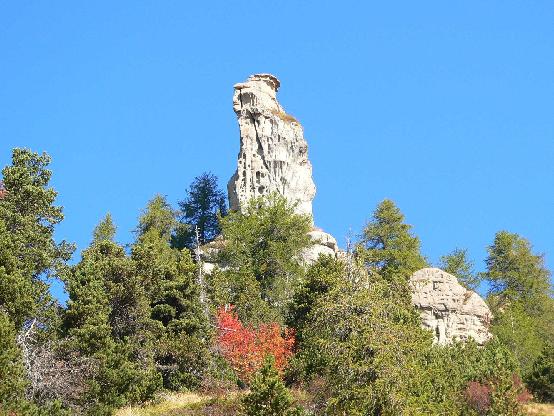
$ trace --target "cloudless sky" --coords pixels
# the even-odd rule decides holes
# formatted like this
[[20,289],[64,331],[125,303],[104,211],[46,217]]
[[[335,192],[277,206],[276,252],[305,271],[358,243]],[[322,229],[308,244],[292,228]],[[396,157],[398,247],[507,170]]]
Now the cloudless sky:
[[[468,248],[479,271],[496,231],[506,229],[530,239],[536,251],[546,253],[547,264],[554,267],[554,3],[550,1],[392,1],[388,2],[310,1],[50,1],[0,1],[0,165],[9,164],[12,147],[26,147],[52,155],[53,183],[66,216],[55,237],[77,243],[76,259],[90,241],[93,227],[110,210],[118,226],[117,240],[129,244],[140,211],[157,192],[167,196],[172,203],[183,198],[190,181],[205,170],[218,175],[223,188],[235,169],[239,143],[238,126],[232,108],[233,84],[243,81],[252,73],[271,72],[281,80],[280,102],[303,123],[318,192],[313,206],[316,224],[334,235],[342,246],[349,229],[357,235],[380,200],[393,198],[422,242],[423,253],[433,262],[456,247]],[[53,291],[63,299],[59,284]]]

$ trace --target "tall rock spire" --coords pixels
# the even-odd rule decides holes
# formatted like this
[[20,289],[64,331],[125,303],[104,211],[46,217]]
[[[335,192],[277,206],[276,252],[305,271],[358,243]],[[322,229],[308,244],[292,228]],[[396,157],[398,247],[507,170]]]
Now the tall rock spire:
[[228,189],[230,208],[237,210],[243,208],[249,199],[275,192],[282,195],[289,201],[297,204],[296,213],[312,215],[312,203],[316,190],[312,177],[312,167],[308,157],[308,147],[303,135],[303,128],[295,118],[287,114],[275,97],[281,82],[274,76],[269,74],[256,74],[249,77],[247,81],[234,86],[233,108],[237,116],[240,132],[240,147],[237,170],[228,183]]

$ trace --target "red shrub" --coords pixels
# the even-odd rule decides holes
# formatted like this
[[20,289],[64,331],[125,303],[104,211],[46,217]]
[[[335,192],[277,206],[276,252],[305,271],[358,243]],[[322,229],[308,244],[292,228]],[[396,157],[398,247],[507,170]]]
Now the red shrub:
[[489,409],[491,405],[491,387],[486,384],[484,384],[474,381],[472,381],[467,384],[464,394],[467,404],[480,415],[484,415]]
[[533,397],[532,395],[527,389],[524,385],[521,379],[517,374],[513,374],[512,378],[513,382],[513,385],[517,392],[517,402],[521,404],[524,404],[530,401]]
[[218,332],[217,343],[222,354],[236,372],[239,378],[245,382],[249,382],[253,374],[261,367],[266,355],[271,354],[275,357],[275,366],[281,373],[287,365],[292,353],[294,342],[294,332],[288,329],[282,330],[279,324],[275,323],[262,324],[256,329],[243,326],[232,307],[229,308],[220,308],[217,314],[217,322]]

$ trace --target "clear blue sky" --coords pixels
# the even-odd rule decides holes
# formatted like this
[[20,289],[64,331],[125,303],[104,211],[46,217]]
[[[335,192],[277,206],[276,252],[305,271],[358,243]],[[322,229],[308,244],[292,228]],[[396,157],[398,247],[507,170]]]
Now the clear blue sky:
[[456,247],[467,247],[479,270],[495,232],[503,228],[524,235],[554,264],[554,5],[552,1],[377,2],[273,1],[149,2],[135,1],[53,2],[0,1],[0,165],[9,163],[11,148],[18,146],[47,152],[53,157],[54,183],[67,218],[57,230],[57,238],[77,242],[79,252],[89,243],[93,226],[110,210],[119,227],[117,238],[122,243],[130,242],[139,211],[156,192],[174,202],[181,199],[192,178],[204,171],[213,171],[224,185],[235,169],[239,143],[238,129],[232,107],[233,84],[245,80],[250,73],[271,72],[281,79],[280,101],[303,124],[318,190],[314,206],[316,224],[335,235],[342,245],[349,228],[358,233],[378,202],[387,197],[396,201],[422,241],[424,254],[432,261]]

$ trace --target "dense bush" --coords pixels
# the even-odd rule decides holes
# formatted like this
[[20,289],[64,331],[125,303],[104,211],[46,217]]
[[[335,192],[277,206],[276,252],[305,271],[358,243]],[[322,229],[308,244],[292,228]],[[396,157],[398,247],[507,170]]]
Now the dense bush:
[[275,365],[275,361],[273,355],[267,355],[261,368],[257,371],[251,384],[250,392],[243,399],[243,414],[246,416],[301,416],[305,413],[299,407],[294,406],[292,396],[281,380]]
[[217,341],[218,349],[236,372],[240,380],[246,383],[250,382],[253,374],[261,368],[266,357],[270,355],[273,357],[273,364],[281,375],[284,371],[292,354],[295,340],[293,331],[282,329],[280,325],[274,322],[260,325],[258,328],[246,327],[241,323],[232,307],[220,308],[217,315],[218,336]]
[[535,362],[528,380],[528,384],[534,396],[541,401],[546,402],[554,402],[554,347],[548,344],[544,348],[542,353]]

